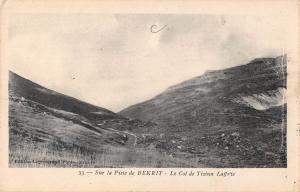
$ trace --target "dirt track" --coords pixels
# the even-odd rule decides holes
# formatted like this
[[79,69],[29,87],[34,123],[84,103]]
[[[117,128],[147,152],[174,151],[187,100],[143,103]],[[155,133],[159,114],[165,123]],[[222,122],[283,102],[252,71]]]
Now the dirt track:
[[126,145],[130,147],[135,147],[137,142],[137,136],[135,134],[125,131],[121,131],[110,128],[108,128],[104,130],[109,130],[115,132],[119,134],[123,134],[127,135],[128,140],[126,141]]

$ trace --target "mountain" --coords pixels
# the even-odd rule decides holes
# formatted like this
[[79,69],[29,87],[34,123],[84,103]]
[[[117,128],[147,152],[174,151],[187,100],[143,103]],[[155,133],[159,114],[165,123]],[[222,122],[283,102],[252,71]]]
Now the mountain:
[[[137,148],[144,145],[142,138],[141,132],[151,129],[156,125],[152,123],[129,119],[103,108],[96,106],[90,104],[46,88],[20,76],[10,71],[9,74],[9,158],[10,166],[16,167],[104,167],[141,166],[149,161],[144,160],[144,158],[149,159],[149,154]],[[158,160],[159,162],[166,161],[167,166],[175,163],[171,160],[159,160],[162,155],[150,150],[152,158],[150,162],[156,165]],[[153,155],[158,158],[153,158]]]
[[79,114],[91,120],[95,120],[111,118],[124,118],[106,109],[96,106],[90,104],[60,93],[54,91],[41,86],[29,80],[25,79],[18,75],[10,71],[9,76],[9,92],[13,95],[26,98],[47,106],[53,108]]
[[278,57],[276,58],[266,58],[256,59],[247,64],[222,70],[209,71],[198,77],[183,82],[177,85],[171,87],[157,96],[145,102],[131,106],[119,112],[119,114],[128,117],[152,121],[164,126],[169,127],[171,131],[176,129],[179,131],[196,130],[200,132],[207,132],[218,131],[222,129],[235,128],[251,129],[266,124],[270,121],[280,122],[281,117],[273,116],[273,111],[280,110],[283,105],[284,108],[284,93],[286,89],[286,57]]
[[93,105],[77,99],[46,88],[16,74],[9,71],[9,167],[219,167],[286,167],[286,107],[285,90],[286,92],[287,60],[286,55],[275,58],[263,58],[255,59],[247,64],[220,70],[208,71],[202,75],[173,86],[152,99],[125,109],[117,114],[107,109]]
[[240,166],[241,164],[249,166],[273,166],[277,167],[286,166],[286,102],[285,97],[287,69],[287,55],[274,58],[260,58],[252,60],[247,64],[225,69],[207,71],[202,75],[173,86],[151,99],[129,107],[119,112],[122,116],[155,122],[158,124],[156,133],[165,135],[166,139],[161,139],[157,145],[158,148],[163,148],[174,152],[178,151],[194,153],[201,157],[200,162],[214,166]]

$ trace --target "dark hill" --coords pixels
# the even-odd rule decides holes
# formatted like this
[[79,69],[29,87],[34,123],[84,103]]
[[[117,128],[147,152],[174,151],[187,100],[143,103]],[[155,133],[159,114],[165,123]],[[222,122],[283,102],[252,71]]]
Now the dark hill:
[[[66,95],[53,91],[24,78],[12,72],[9,72],[9,159],[10,167],[93,167],[97,166],[106,167],[111,166],[115,167],[130,166],[134,165],[142,167],[150,155],[157,154],[151,163],[157,164],[157,161],[161,162],[161,155],[154,151],[146,153],[142,150],[138,150],[137,147],[143,146],[141,131],[146,131],[155,125],[152,123],[128,119],[103,108],[95,106]],[[166,159],[162,159],[167,165],[175,163]]]
[[83,116],[91,120],[95,120],[111,118],[124,118],[106,109],[96,106],[90,104],[79,100],[75,98],[59,93],[41,86],[14,73],[10,71],[9,74],[9,90],[10,94],[29,99],[49,107],[66,111],[78,114]]
[[279,106],[284,110],[283,99],[286,86],[286,57],[279,57],[275,58],[266,58],[256,59],[247,64],[222,70],[209,71],[198,77],[191,79],[169,88],[165,91],[157,96],[145,102],[131,106],[121,111],[119,114],[132,118],[153,121],[164,127],[168,127],[168,131],[184,132],[188,131],[202,133],[210,133],[210,132],[236,128],[251,129],[269,125],[270,122],[277,123],[281,122],[281,116],[274,116],[272,112],[266,111]]
[[153,98],[142,103],[131,106],[121,111],[119,114],[132,118],[152,121],[158,124],[156,134],[164,135],[159,141],[156,147],[167,151],[175,156],[184,156],[185,153],[193,154],[199,159],[199,163],[205,164],[214,167],[286,167],[286,108],[287,106],[285,97],[287,68],[287,59],[285,55],[277,58],[264,58],[256,59],[244,65],[221,70],[208,71],[202,75],[183,82],[169,88],[165,91]]

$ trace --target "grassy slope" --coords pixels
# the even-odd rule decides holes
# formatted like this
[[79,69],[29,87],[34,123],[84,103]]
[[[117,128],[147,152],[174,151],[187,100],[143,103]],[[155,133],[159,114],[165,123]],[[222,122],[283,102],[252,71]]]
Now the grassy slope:
[[9,89],[10,93],[16,96],[23,97],[39,103],[55,109],[58,109],[78,114],[91,120],[98,120],[112,118],[124,118],[106,109],[96,106],[90,104],[79,100],[75,98],[59,93],[41,86],[31,81],[19,76],[11,71],[9,73]]
[[[11,167],[150,167],[192,167],[199,166],[197,161],[193,159],[189,161],[182,159],[171,157],[167,154],[159,151],[148,144],[146,146],[144,141],[141,137],[141,133],[153,128],[154,124],[149,122],[144,122],[137,120],[126,119],[105,109],[88,104],[45,88],[21,77],[11,72],[10,77],[9,92],[10,96],[9,103],[9,125],[10,129],[9,148],[9,159]],[[110,129],[125,131],[134,131],[137,136],[138,142],[136,147],[127,144],[127,140],[122,137],[122,132],[111,131]],[[93,112],[102,112],[97,115],[96,120]]]
[[146,167],[174,167],[178,166],[187,167],[191,167],[198,166],[198,162],[194,160],[190,162],[183,159],[169,157],[166,153],[162,153],[151,147],[141,148],[130,148],[123,146],[118,143],[118,135],[102,130],[102,134],[86,128],[86,127],[63,118],[59,118],[50,112],[37,107],[28,100],[23,100],[15,97],[10,99],[10,113],[9,118],[10,128],[10,137],[9,144],[10,150],[9,159],[11,167]]
[[[10,90],[10,158],[11,166],[46,166],[69,167],[191,167],[262,167],[286,167],[286,122],[282,122],[286,109],[286,105],[272,108],[261,111],[233,102],[236,96],[254,94],[279,87],[285,87],[285,79],[278,72],[279,67],[274,59],[266,59],[271,61],[268,68],[260,68],[262,60],[257,60],[248,65],[220,71],[211,71],[204,75],[172,87],[165,92],[153,99],[140,105],[133,106],[133,115],[146,120],[155,120],[159,125],[149,122],[127,119],[108,110],[94,106],[55,92],[45,88],[11,73]],[[110,132],[105,128],[111,128],[123,131],[130,131],[137,135],[137,146],[133,148],[124,145],[119,134]],[[50,164],[16,163],[17,159],[53,160],[59,162]],[[120,114],[127,114],[126,110]],[[100,110],[101,114],[94,114]]]
[[[277,59],[267,58],[269,59],[256,60],[249,64],[223,70],[213,71],[208,72],[201,76],[192,79],[172,87],[161,94],[148,101],[132,106],[121,111],[119,114],[129,117],[144,120],[149,120],[168,127],[172,127],[171,131],[176,129],[184,131],[196,129],[205,133],[209,130],[220,130],[220,126],[225,127],[243,127],[248,128],[250,123],[252,127],[262,126],[260,124],[268,123],[268,119],[273,120],[273,117],[267,114],[263,111],[259,111],[247,106],[232,101],[236,98],[247,95],[258,94],[282,87],[286,87],[286,65],[283,66],[283,71],[281,72],[281,67]],[[258,117],[261,121],[257,121]]]
[[267,94],[279,88],[286,88],[286,58],[279,57],[277,58],[266,58],[254,60],[248,64],[227,69],[207,72],[203,75],[192,79],[171,87],[159,95],[149,100],[122,110],[119,114],[129,117],[144,120],[150,120],[157,123],[159,130],[155,130],[156,134],[163,133],[166,135],[158,142],[157,146],[175,154],[175,157],[178,152],[188,152],[196,154],[200,157],[200,162],[216,167],[286,167],[286,105],[272,107],[266,110],[257,110],[249,106],[235,102],[236,98],[258,94]]

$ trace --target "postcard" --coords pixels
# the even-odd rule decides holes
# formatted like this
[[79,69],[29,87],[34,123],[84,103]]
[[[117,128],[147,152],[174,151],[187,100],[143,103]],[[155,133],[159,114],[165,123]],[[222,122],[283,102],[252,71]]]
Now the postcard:
[[0,191],[292,191],[299,191],[299,138],[300,134],[299,113],[300,106],[299,101],[299,1],[92,1],[8,0],[1,3],[1,103],[1,162]]

